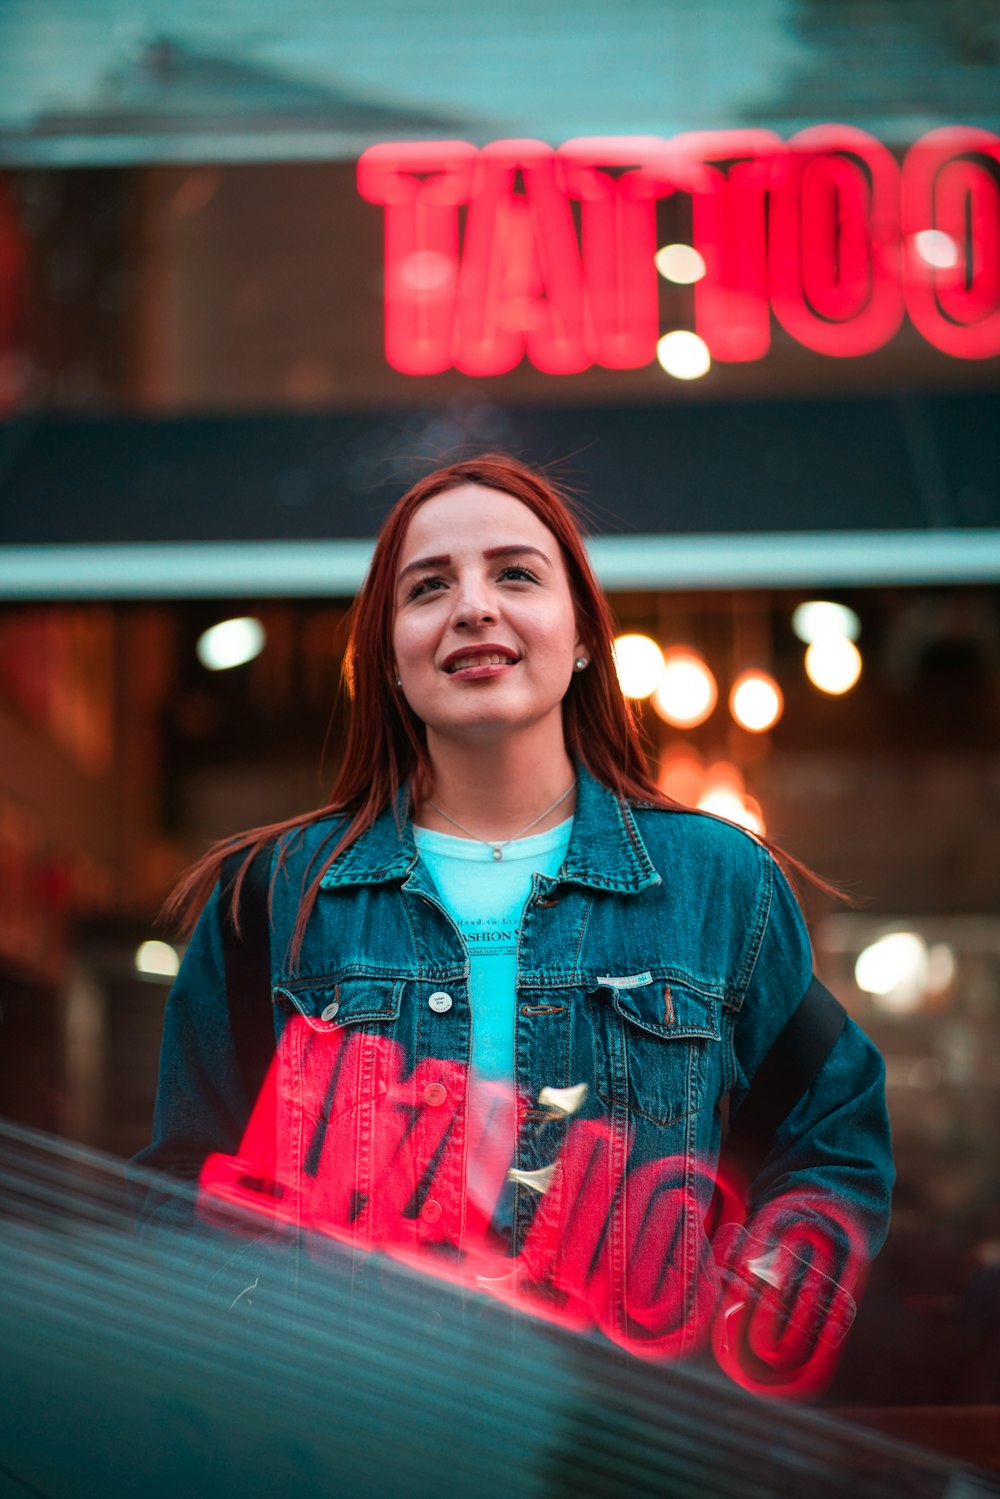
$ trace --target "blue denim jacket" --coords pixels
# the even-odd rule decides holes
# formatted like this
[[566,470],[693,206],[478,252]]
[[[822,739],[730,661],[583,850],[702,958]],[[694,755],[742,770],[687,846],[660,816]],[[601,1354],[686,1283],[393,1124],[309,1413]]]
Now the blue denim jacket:
[[[679,1326],[696,1328],[700,1273],[706,1262],[705,1226],[726,1110],[737,1112],[760,1064],[809,985],[813,959],[801,911],[773,857],[753,836],[710,816],[624,803],[581,769],[573,834],[558,876],[535,875],[519,929],[515,1031],[516,1173],[512,1254],[552,1265],[552,1232],[574,1233],[572,1192],[604,1200],[599,1228],[580,1216],[575,1227],[604,1263],[610,1331],[629,1333],[628,1287],[657,1257],[669,1261]],[[272,991],[280,1098],[277,1156],[288,1202],[326,1173],[326,1209],[341,1201],[358,1237],[378,1243],[382,1191],[420,1244],[462,1248],[465,1231],[466,1114],[463,1092],[471,1051],[467,950],[415,849],[405,803],[388,811],[326,871],[297,966],[286,957],[305,872],[313,855],[337,833],[335,818],[289,835],[272,894]],[[769,1243],[780,1230],[782,1215],[848,1218],[862,1258],[873,1256],[885,1238],[893,1175],[881,1056],[850,1020],[817,1078],[781,1126],[773,1149],[750,1189],[750,1223],[766,1222]],[[168,1003],[153,1142],[140,1161],[193,1177],[208,1152],[238,1154],[248,1115],[227,1022],[217,891],[201,916]],[[449,1125],[441,1135],[442,1096]]]

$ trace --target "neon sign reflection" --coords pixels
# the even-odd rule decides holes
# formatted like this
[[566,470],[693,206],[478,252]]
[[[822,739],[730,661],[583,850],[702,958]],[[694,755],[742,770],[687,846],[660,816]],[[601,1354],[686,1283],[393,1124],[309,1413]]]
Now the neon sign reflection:
[[[233,1227],[232,1209],[369,1251],[384,1252],[432,1276],[455,1280],[531,1314],[579,1330],[595,1327],[634,1355],[674,1360],[709,1346],[726,1374],[752,1391],[800,1397],[823,1389],[835,1370],[840,1344],[852,1320],[865,1258],[844,1205],[815,1194],[778,1197],[745,1223],[733,1184],[692,1176],[683,1156],[634,1163],[630,1138],[603,1120],[580,1115],[586,1088],[543,1089],[538,1100],[521,1100],[517,1108],[565,1122],[563,1146],[552,1165],[531,1173],[508,1169],[514,1121],[497,1084],[494,1108],[466,1109],[466,1072],[460,1064],[428,1058],[407,1074],[397,1042],[350,1032],[320,1038],[296,1016],[287,1026],[237,1155],[211,1155],[200,1174],[199,1212],[207,1220]],[[516,1258],[490,1230],[490,1209],[506,1178],[538,1197],[538,1205]],[[714,1189],[714,1253],[706,1231],[691,1232]],[[468,1162],[474,1162],[478,1190],[465,1192]]]

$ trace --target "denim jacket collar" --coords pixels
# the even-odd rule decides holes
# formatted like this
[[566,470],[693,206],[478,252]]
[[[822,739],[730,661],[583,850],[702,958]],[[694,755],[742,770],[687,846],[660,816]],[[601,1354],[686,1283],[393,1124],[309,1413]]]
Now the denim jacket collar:
[[[577,800],[570,845],[557,881],[630,895],[662,882],[649,856],[627,804],[592,777],[582,764],[578,764]],[[413,837],[408,787],[400,790],[395,807],[386,808],[370,829],[354,842],[325,873],[320,884],[327,889],[403,881],[414,869],[418,857]]]

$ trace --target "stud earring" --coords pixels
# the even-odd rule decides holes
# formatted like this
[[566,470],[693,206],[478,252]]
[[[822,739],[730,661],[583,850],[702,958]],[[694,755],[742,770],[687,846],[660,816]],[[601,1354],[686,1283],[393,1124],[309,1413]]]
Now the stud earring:
[[575,670],[580,671],[584,670],[588,665],[588,658],[581,656],[575,659],[574,664]]
[[401,676],[397,671],[395,674],[395,684],[397,688],[401,688]]

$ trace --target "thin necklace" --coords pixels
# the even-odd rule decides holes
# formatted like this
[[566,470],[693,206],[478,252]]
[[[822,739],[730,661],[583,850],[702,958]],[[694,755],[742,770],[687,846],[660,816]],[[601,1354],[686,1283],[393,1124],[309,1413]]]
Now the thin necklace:
[[427,802],[440,816],[451,823],[470,838],[485,845],[491,849],[493,860],[500,861],[503,857],[503,850],[510,844],[528,832],[564,802],[575,788],[575,779],[555,802],[508,839],[502,840],[483,839],[467,828],[428,797]]

